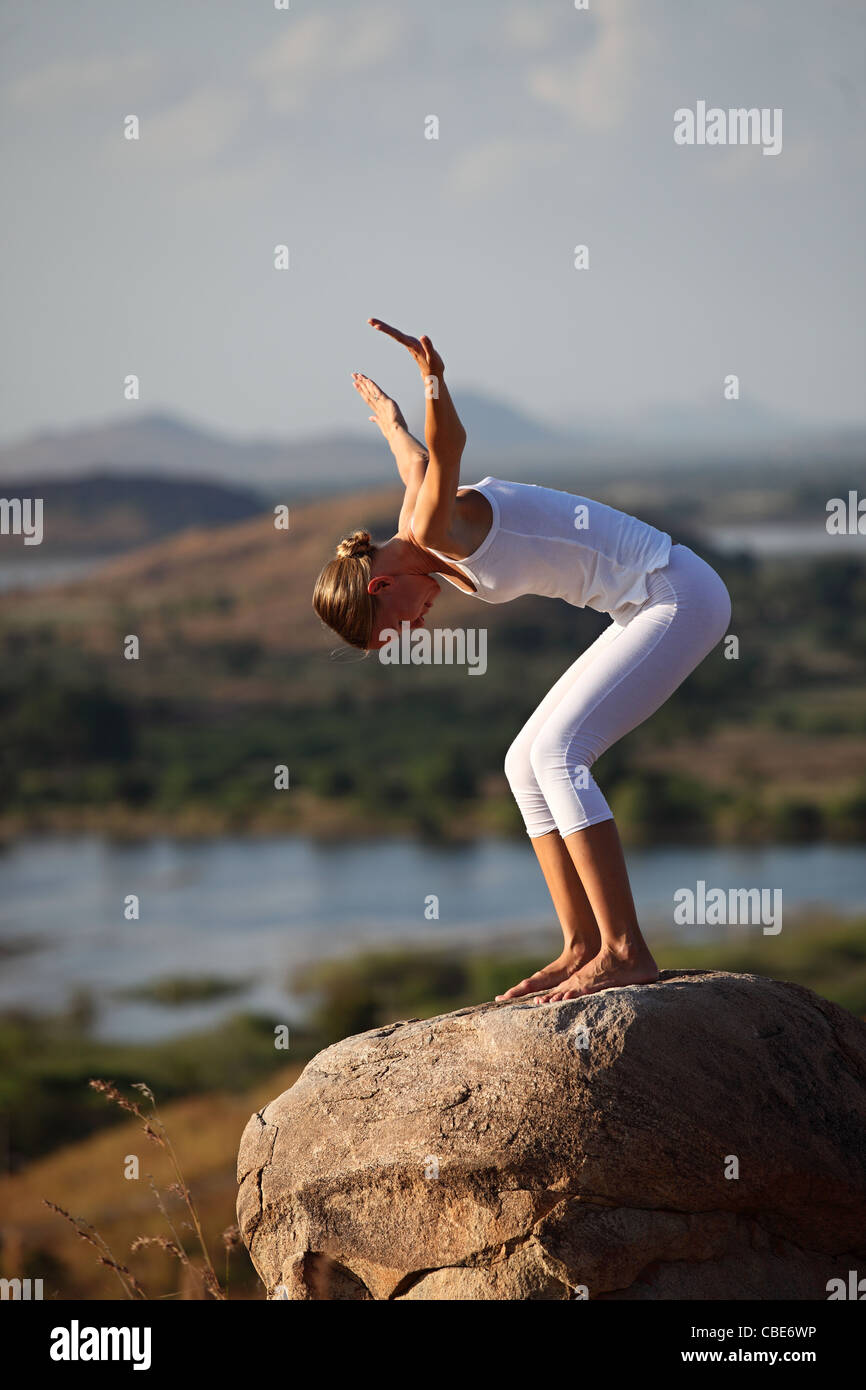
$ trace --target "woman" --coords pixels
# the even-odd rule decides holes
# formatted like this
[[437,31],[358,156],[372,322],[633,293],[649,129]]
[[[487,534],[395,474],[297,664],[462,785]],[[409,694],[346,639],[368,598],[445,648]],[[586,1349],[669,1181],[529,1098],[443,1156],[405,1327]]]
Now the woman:
[[506,753],[505,772],[522,814],[563,931],[564,949],[554,961],[497,998],[507,1000],[533,994],[537,1003],[564,1000],[611,987],[656,981],[659,971],[639,927],[618,833],[609,807],[589,771],[602,752],[659,708],[724,635],[730,616],[730,600],[723,581],[702,559],[652,526],[588,499],[549,489],[490,478],[458,490],[460,461],[467,438],[445,384],[443,363],[428,337],[412,338],[375,318],[369,324],[408,348],[425,379],[427,449],[409,434],[400,409],[368,378],[353,372],[354,384],[392,448],[406,490],[396,536],[379,546],[362,530],[343,540],[317,580],[312,603],[321,618],[349,644],[372,651],[384,644],[383,632],[422,625],[440,590],[434,574],[487,603],[505,602],[524,594],[542,594],[608,613],[613,621],[552,687]]

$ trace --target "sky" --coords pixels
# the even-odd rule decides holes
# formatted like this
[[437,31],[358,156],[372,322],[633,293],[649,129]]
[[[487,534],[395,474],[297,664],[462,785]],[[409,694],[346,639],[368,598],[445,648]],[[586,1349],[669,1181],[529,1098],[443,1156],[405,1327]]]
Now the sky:
[[[0,170],[5,203],[0,305],[5,330],[0,388],[0,436],[5,441],[134,412],[163,411],[236,436],[305,436],[369,428],[349,373],[366,372],[407,407],[421,388],[409,356],[365,326],[372,314],[433,338],[452,388],[486,392],[552,425],[621,424],[648,411],[718,399],[727,373],[739,378],[740,401],[805,425],[847,425],[864,420],[864,5],[858,0],[592,0],[580,11],[571,0],[292,0],[288,11],[267,0],[5,0],[0,6]],[[674,112],[706,106],[782,109],[782,149],[773,156],[754,145],[677,145]],[[124,401],[124,378],[139,376],[140,400]],[[289,247],[289,270],[274,269],[274,247]],[[128,115],[139,117],[140,139],[123,138]],[[589,247],[589,268],[574,268],[576,245]]]

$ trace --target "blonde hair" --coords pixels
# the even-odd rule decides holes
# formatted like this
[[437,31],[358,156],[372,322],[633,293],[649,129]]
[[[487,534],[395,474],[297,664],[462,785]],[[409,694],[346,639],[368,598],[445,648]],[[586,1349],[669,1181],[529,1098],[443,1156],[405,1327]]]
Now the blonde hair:
[[374,601],[367,588],[371,577],[371,560],[378,548],[372,541],[369,531],[358,530],[340,540],[336,548],[336,557],[325,565],[316,581],[312,602],[315,610],[323,621],[345,641],[355,647],[367,649],[371,640],[374,617]]

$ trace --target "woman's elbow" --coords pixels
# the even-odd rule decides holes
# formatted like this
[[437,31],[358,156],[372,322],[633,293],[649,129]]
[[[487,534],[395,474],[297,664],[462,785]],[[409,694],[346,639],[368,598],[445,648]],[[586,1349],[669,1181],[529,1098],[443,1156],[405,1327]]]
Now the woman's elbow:
[[412,525],[413,534],[416,541],[424,548],[437,550],[446,549],[449,542],[449,532],[448,527],[437,523],[435,519],[424,521],[416,516]]

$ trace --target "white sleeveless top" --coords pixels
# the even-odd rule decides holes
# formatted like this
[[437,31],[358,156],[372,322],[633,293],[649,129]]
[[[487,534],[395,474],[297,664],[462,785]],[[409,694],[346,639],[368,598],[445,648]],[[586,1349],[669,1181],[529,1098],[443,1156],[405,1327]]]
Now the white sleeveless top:
[[488,497],[494,517],[488,534],[474,553],[459,562],[428,547],[434,555],[461,571],[475,587],[475,597],[490,603],[503,603],[527,594],[560,598],[577,607],[587,607],[615,616],[622,607],[647,600],[646,576],[668,563],[672,543],[670,536],[629,515],[592,500],[557,490],[488,477],[469,487]]

